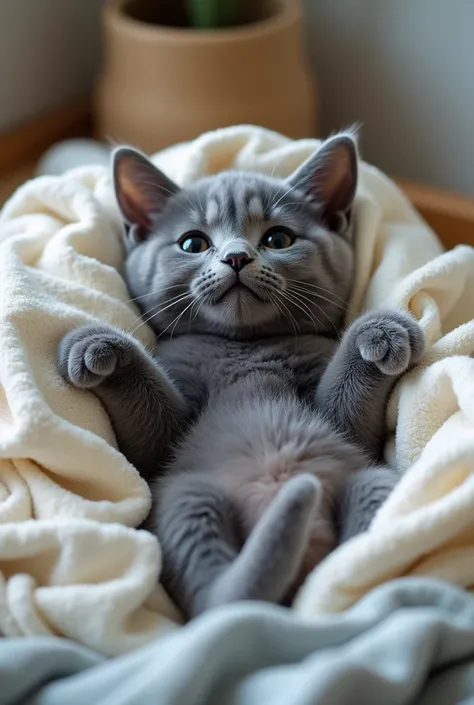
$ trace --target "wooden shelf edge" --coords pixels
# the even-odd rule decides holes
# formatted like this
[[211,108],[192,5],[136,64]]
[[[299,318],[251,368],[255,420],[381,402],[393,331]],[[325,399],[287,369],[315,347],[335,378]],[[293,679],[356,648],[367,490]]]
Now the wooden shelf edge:
[[56,142],[73,137],[89,136],[92,132],[92,115],[90,98],[83,98],[71,104],[52,110],[10,130],[0,134],[0,177],[13,172],[26,164],[31,163],[38,159],[45,150]]
[[443,190],[423,184],[407,179],[397,179],[397,182],[413,202],[420,205],[425,211],[441,212],[447,215],[454,215],[467,221],[474,222],[474,198]]
[[463,243],[474,245],[474,199],[406,179],[397,179],[398,184],[406,194],[415,207],[438,235],[446,247],[450,248],[458,244]]

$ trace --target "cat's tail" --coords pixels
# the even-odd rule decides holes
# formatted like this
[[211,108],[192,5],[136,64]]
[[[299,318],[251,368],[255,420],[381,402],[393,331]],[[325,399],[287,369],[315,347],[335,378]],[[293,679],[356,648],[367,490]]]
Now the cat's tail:
[[239,555],[216,581],[209,591],[206,602],[206,608],[241,600],[262,600],[277,603],[282,601],[298,575],[308,543],[310,528],[312,520],[321,500],[322,492],[320,483],[313,475],[302,474],[293,478],[284,485],[263,515],[250,535]]

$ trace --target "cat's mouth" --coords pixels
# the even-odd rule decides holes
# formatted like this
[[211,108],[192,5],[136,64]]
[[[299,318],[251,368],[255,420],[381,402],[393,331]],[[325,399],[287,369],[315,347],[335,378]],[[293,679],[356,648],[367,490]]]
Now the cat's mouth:
[[256,297],[256,295],[249,287],[244,284],[239,280],[238,280],[233,284],[220,295],[218,299],[216,299],[216,303],[223,301],[231,296],[244,296],[248,294],[252,296]]
[[238,280],[227,289],[216,301],[216,303],[220,303],[231,296],[242,297],[249,295],[260,300],[260,298],[254,291],[244,284],[239,280]]

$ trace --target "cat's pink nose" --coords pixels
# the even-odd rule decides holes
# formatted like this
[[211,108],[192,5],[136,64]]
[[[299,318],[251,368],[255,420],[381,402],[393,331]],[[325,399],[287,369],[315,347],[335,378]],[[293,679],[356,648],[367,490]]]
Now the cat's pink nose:
[[241,253],[232,253],[227,255],[224,260],[222,260],[225,264],[229,265],[236,273],[240,272],[245,266],[249,264],[252,260],[247,253]]

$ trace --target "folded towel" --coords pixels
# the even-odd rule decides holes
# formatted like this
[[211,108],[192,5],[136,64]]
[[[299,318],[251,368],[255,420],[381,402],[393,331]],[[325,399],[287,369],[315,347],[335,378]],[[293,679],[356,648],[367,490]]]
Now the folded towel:
[[[46,177],[28,183],[6,204],[0,219],[0,632],[7,636],[27,634],[64,634],[111,655],[128,650],[173,627],[177,614],[156,582],[161,558],[156,540],[146,532],[133,530],[149,512],[150,494],[146,484],[118,451],[108,418],[97,399],[90,393],[72,389],[61,380],[56,367],[56,349],[61,338],[70,328],[92,321],[104,321],[128,329],[138,318],[119,272],[123,260],[119,219],[106,211],[111,192],[104,170],[89,169],[63,178]],[[144,344],[153,345],[153,334],[143,326],[138,332]]]
[[[126,651],[177,626],[179,619],[157,582],[160,568],[159,547],[151,535],[129,528],[140,524],[149,509],[150,497],[147,487],[119,452],[107,417],[93,393],[68,388],[56,373],[55,356],[58,341],[72,326],[99,320],[130,330],[138,316],[119,273],[122,265],[120,223],[105,168],[85,167],[60,177],[43,177],[23,186],[5,207],[0,219],[0,490],[0,631],[8,635],[54,633],[74,638],[109,655]],[[474,501],[469,474],[474,458],[474,411],[472,407],[473,362],[467,357],[474,346],[474,326],[470,321],[470,301],[474,300],[474,251],[464,246],[446,254],[432,233],[391,180],[364,163],[356,202],[357,274],[349,318],[365,307],[391,306],[408,310],[420,321],[430,346],[421,365],[396,386],[387,416],[391,434],[386,455],[403,470],[409,469],[368,532],[334,552],[313,572],[301,592],[295,608],[306,615],[343,609],[379,582],[405,573],[438,575],[467,586],[474,584],[474,529],[468,529]],[[154,161],[181,185],[228,167],[286,176],[320,145],[316,140],[293,141],[259,128],[244,126],[222,129],[156,155]],[[153,333],[144,325],[137,331],[144,345],[153,346]]]

